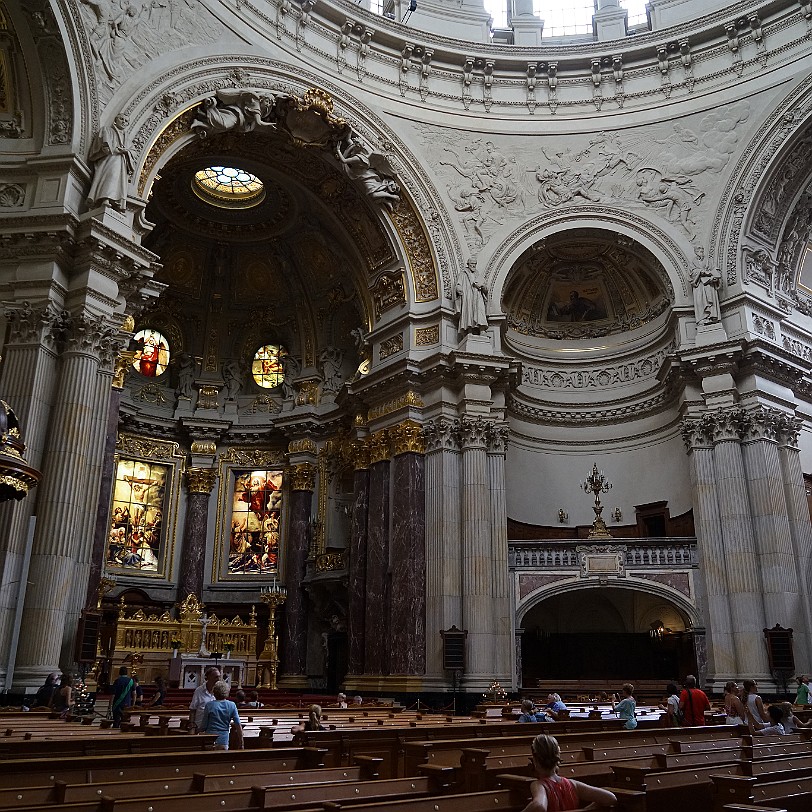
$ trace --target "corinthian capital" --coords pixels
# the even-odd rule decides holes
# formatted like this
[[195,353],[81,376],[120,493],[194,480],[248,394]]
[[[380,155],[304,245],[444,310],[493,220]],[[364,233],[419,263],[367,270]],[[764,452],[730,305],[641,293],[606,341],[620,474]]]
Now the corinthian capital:
[[489,428],[487,437],[488,441],[488,451],[495,454],[505,454],[509,435],[509,428],[507,424],[501,423],[502,424],[491,423]]
[[688,451],[703,447],[710,448],[713,444],[714,428],[712,419],[710,415],[704,415],[697,419],[686,419],[682,421],[681,429],[683,440]]
[[782,417],[786,414],[777,409],[761,406],[756,409],[745,414],[743,420],[744,438],[750,440],[765,440],[778,441],[780,437],[782,428]]
[[369,454],[369,463],[373,464],[390,459],[390,439],[388,430],[384,429],[370,436],[368,440]]
[[459,450],[459,440],[456,428],[457,421],[447,417],[440,417],[440,418],[426,422],[423,427],[423,432],[425,443],[427,453],[439,450]]
[[493,423],[489,421],[484,420],[480,417],[473,418],[467,417],[462,417],[459,422],[458,429],[461,440],[461,444],[462,448],[482,447],[483,448],[487,446],[488,440]]
[[425,441],[423,435],[422,426],[414,421],[408,420],[394,427],[389,429],[390,438],[392,443],[394,456],[405,453],[416,453],[421,454],[425,453]]
[[308,491],[312,492],[315,488],[315,481],[316,469],[314,465],[310,463],[302,463],[291,466],[290,471],[291,490],[296,491]]
[[190,468],[186,470],[187,484],[187,489],[190,494],[210,494],[214,486],[217,476],[217,470],[210,468]]
[[713,438],[715,443],[729,441],[740,441],[744,435],[746,429],[747,417],[745,411],[740,408],[733,408],[731,409],[720,409],[714,412],[711,416],[713,427]]

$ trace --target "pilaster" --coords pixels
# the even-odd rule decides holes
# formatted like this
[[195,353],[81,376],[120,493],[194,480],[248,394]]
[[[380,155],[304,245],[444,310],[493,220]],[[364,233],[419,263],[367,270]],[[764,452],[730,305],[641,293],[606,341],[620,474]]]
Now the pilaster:
[[354,444],[354,495],[348,555],[349,560],[348,567],[348,675],[363,675],[365,668],[364,648],[365,644],[367,547],[369,499],[369,485],[368,450],[363,440]]

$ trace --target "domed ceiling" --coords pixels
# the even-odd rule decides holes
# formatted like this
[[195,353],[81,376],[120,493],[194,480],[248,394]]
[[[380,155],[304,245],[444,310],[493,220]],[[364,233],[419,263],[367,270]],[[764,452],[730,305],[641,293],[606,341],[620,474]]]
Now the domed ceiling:
[[674,300],[673,289],[662,265],[646,248],[632,240],[612,232],[595,229],[577,229],[556,234],[539,242],[514,267],[503,299],[509,327],[522,335],[558,340],[600,337],[636,329],[655,319],[669,309]]

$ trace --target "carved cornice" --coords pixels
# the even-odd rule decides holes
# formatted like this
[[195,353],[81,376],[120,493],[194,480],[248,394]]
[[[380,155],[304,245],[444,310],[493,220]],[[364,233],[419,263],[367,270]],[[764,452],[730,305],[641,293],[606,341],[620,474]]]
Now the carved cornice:
[[425,442],[421,425],[412,420],[407,420],[389,429],[389,433],[392,444],[392,451],[394,457],[405,453],[410,453],[425,454]]
[[208,468],[190,468],[186,470],[187,482],[187,489],[190,494],[210,494],[218,477],[218,473],[216,469]]
[[315,489],[316,466],[310,463],[300,463],[290,467],[289,472],[292,491],[306,491],[313,492]]
[[122,433],[118,435],[116,447],[121,453],[130,454],[148,459],[165,460],[184,457],[177,442],[144,437],[140,437],[130,434]]
[[390,440],[388,430],[382,430],[377,432],[368,438],[369,460],[370,465],[389,460],[390,456]]
[[386,416],[406,407],[419,408],[423,408],[424,404],[421,398],[416,392],[409,390],[404,394],[370,409],[368,416],[368,420],[374,420]]

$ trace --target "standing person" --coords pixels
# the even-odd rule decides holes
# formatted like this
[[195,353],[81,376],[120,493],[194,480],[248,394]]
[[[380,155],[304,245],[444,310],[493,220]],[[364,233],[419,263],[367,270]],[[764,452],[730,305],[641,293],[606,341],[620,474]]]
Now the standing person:
[[616,693],[612,696],[612,711],[617,713],[618,717],[625,720],[625,729],[634,729],[638,726],[635,714],[636,704],[634,697],[634,686],[630,683],[626,683],[622,685],[623,699],[618,702]]
[[666,725],[670,727],[680,726],[682,723],[682,716],[679,704],[679,689],[675,683],[669,683],[666,688],[667,694],[667,698],[665,703],[660,705],[661,708],[666,710]]
[[217,680],[210,690],[214,698],[204,706],[202,719],[199,728],[199,732],[216,734],[216,739],[214,745],[215,750],[229,750],[231,727],[233,723],[235,735],[239,729],[237,739],[239,743],[239,749],[242,749],[242,736],[241,721],[235,703],[227,699],[231,687],[223,680]]
[[726,724],[733,725],[746,724],[746,712],[739,696],[739,689],[736,683],[731,681],[725,684],[724,689],[724,707],[726,714]]
[[212,692],[215,683],[221,680],[221,673],[218,667],[208,667],[205,672],[205,683],[196,688],[189,706],[189,727],[193,732],[199,730],[203,720],[204,709],[207,703],[213,701],[215,698]]
[[537,779],[531,786],[532,801],[523,812],[561,812],[578,809],[584,806],[608,807],[617,803],[617,798],[613,793],[603,788],[595,787],[559,776],[557,771],[561,760],[560,748],[556,739],[550,735],[540,734],[532,741],[531,748],[533,766]]
[[128,668],[122,665],[119,670],[119,675],[112,685],[112,689],[113,697],[111,701],[111,705],[113,720],[113,728],[119,728],[121,724],[124,709],[132,706],[134,682],[128,674]]
[[809,677],[806,675],[801,675],[796,678],[798,686],[794,703],[796,705],[805,705],[809,704],[809,685],[808,687]]
[[756,682],[752,680],[743,680],[743,689],[744,693],[743,702],[746,706],[747,713],[756,723],[769,723],[768,715],[765,711],[762,699],[759,694]]
[[705,719],[704,712],[710,709],[710,705],[707,695],[700,689],[696,688],[696,679],[694,675],[690,675],[685,678],[684,688],[680,696],[680,708],[683,714],[685,726],[692,726],[705,725]]

